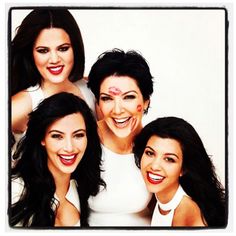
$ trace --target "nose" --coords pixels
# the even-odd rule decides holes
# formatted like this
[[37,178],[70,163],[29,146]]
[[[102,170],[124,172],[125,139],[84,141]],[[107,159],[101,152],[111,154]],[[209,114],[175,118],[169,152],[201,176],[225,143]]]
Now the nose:
[[60,61],[60,58],[57,52],[55,51],[51,51],[50,54],[50,60],[49,58],[50,63],[56,64],[57,63]]
[[156,157],[154,158],[153,159],[153,160],[151,164],[151,169],[154,171],[160,170],[161,168],[161,158]]
[[123,110],[123,106],[121,100],[120,102],[120,98],[119,100],[118,98],[114,100],[114,105],[113,112],[116,114],[120,114]]
[[63,149],[65,152],[69,153],[73,152],[74,148],[73,143],[71,139],[72,138],[67,138],[65,141]]

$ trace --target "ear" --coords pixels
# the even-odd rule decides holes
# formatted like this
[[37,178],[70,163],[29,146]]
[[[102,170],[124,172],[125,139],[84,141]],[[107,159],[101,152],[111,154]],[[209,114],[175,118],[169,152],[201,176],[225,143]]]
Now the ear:
[[42,146],[45,146],[45,140],[42,140],[41,143]]
[[146,112],[148,108],[150,103],[150,99],[149,99],[145,101],[144,102],[144,110],[146,110]]

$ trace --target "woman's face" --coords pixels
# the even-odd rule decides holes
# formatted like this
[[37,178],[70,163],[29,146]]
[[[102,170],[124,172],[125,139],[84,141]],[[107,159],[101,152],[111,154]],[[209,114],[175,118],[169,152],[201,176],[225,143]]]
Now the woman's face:
[[149,101],[144,101],[142,94],[136,82],[133,78],[126,76],[110,76],[105,78],[100,87],[99,106],[103,115],[104,120],[111,131],[118,137],[123,138],[135,133],[141,129],[142,125],[142,118],[144,109],[147,109]]
[[182,174],[182,170],[183,156],[181,147],[179,142],[174,139],[166,138],[161,138],[157,136],[151,136],[147,143],[142,156],[141,161],[141,171],[147,187],[148,191],[155,193],[158,198],[163,197],[164,199],[171,200],[173,196],[179,185],[179,178]]
[[69,35],[62,29],[58,28],[51,28],[49,29],[43,29],[38,36],[34,44],[33,49],[33,56],[35,64],[44,81],[55,84],[63,82],[68,79],[73,67],[74,63],[74,54]]
[[48,157],[48,167],[52,174],[55,176],[63,174],[71,174],[76,168],[80,162],[83,156],[87,146],[86,126],[83,117],[80,113],[74,113],[59,119],[53,123],[47,128],[45,136],[41,143],[45,147]]

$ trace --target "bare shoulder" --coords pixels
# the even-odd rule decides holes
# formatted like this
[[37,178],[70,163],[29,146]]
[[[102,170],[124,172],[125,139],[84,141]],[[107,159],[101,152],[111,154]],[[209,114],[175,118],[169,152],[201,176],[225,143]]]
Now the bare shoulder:
[[176,209],[174,214],[173,225],[174,226],[206,226],[202,217],[201,211],[199,207],[190,197],[184,196],[178,207]]
[[20,92],[11,97],[11,102],[12,120],[12,127],[13,131],[23,131],[25,128],[27,121],[28,114],[32,111],[32,104],[31,99],[27,91],[23,90],[25,91],[20,91]]

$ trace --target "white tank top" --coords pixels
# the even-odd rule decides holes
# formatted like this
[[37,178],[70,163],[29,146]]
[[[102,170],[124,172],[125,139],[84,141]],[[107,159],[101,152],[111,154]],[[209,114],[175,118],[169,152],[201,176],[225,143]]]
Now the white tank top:
[[91,210],[89,221],[89,226],[116,226],[120,227],[131,226],[150,226],[151,220],[151,214],[147,208],[147,206],[151,198],[151,194],[147,190],[139,168],[135,165],[134,153],[126,154],[118,154],[113,152],[104,146],[102,144],[102,165],[101,169],[104,170],[101,174],[102,179],[106,182],[106,190],[102,187],[97,195],[89,198],[89,206]]
[[[157,203],[154,210],[151,223],[151,226],[172,226],[172,224],[174,213],[175,210],[181,201],[184,196],[184,195],[188,196],[180,185],[179,186],[174,196],[168,203],[164,204],[157,200]],[[160,213],[159,206],[162,210],[166,211],[170,210],[170,212],[168,214],[164,215]]]

